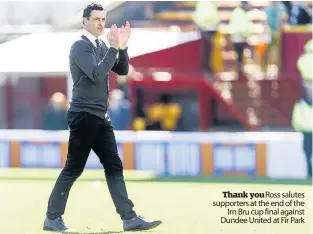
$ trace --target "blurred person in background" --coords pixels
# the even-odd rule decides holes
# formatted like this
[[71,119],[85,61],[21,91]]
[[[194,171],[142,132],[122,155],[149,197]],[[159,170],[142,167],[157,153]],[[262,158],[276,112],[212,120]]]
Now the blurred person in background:
[[297,67],[301,74],[304,95],[303,95],[306,102],[311,103],[312,103],[312,83],[313,73],[312,69],[313,57],[312,51],[313,49],[312,40],[309,40],[306,44],[304,48],[304,52],[299,58],[297,62]]
[[313,126],[312,115],[313,117],[312,103],[308,103],[303,99],[301,100],[295,104],[292,115],[292,125],[295,131],[302,133],[303,137],[303,150],[305,154],[306,157],[307,173],[308,178],[312,178],[312,132]]
[[247,40],[252,34],[252,23],[249,18],[247,13],[248,7],[248,3],[241,3],[240,6],[236,7],[233,11],[230,18],[229,25],[230,32],[231,36],[231,40],[233,44],[235,52],[236,52],[237,56],[237,71],[239,74],[242,73],[243,69],[243,59],[245,46],[247,45]]
[[264,10],[267,17],[267,22],[270,28],[272,33],[275,35],[279,33],[280,27],[284,24],[288,17],[287,18],[287,13],[285,8],[283,4],[281,2],[277,1],[272,1],[274,2],[270,2],[270,5],[265,7]]
[[149,20],[153,20],[154,14],[154,8],[152,3],[151,2],[147,2],[147,4],[145,4],[144,9],[144,13],[145,19]]
[[73,80],[73,90],[72,101],[67,115],[70,131],[67,160],[65,166],[58,178],[49,199],[47,211],[43,229],[51,231],[69,231],[70,229],[66,227],[62,218],[64,213],[70,191],[73,184],[82,173],[92,148],[99,158],[105,170],[105,175],[110,194],[117,212],[123,221],[123,227],[124,231],[139,230],[145,230],[153,228],[161,224],[161,221],[147,222],[137,215],[133,209],[134,205],[128,196],[124,180],[123,167],[118,151],[114,131],[108,113],[107,114],[109,89],[108,85],[109,79],[109,72],[112,71],[120,75],[127,75],[129,67],[129,58],[127,50],[127,43],[130,37],[131,31],[129,22],[119,30],[116,25],[112,25],[107,36],[110,47],[108,48],[104,42],[99,38],[104,32],[104,28],[106,20],[106,12],[100,4],[93,3],[87,6],[83,12],[83,34],[81,38],[74,42],[71,48],[69,57],[70,61],[70,69]]
[[146,115],[144,109],[144,93],[142,88],[141,87],[137,87],[136,90],[135,94],[136,96],[135,100],[136,100],[135,106],[136,106],[135,112],[135,116],[132,124],[133,130],[137,131],[141,131],[146,129]]
[[53,94],[50,99],[48,104],[45,108],[42,114],[41,119],[41,129],[48,130],[67,130],[68,126],[66,117],[67,101],[65,95],[59,92],[58,92],[54,94]]
[[110,96],[110,100],[109,115],[112,122],[113,128],[116,130],[128,130],[131,126],[131,112],[130,103],[125,99],[124,94],[121,90],[117,89],[111,91]]
[[117,89],[121,90],[124,94],[124,98],[128,100],[129,98],[129,79],[132,79],[136,77],[136,71],[134,67],[130,64],[129,65],[129,71],[127,75],[118,75],[117,78]]
[[174,131],[177,129],[179,120],[182,112],[180,105],[172,101],[172,96],[169,94],[164,94],[160,96],[160,101],[150,106],[147,111],[147,130],[155,130]]
[[286,10],[284,6],[281,2],[277,1],[272,1],[269,6],[265,7],[264,11],[265,11],[267,18],[267,23],[270,30],[270,40],[269,44],[265,53],[264,63],[263,65],[266,70],[266,67],[269,63],[269,59],[273,60],[274,64],[278,65],[279,43],[280,28],[286,23],[288,18]]
[[307,167],[308,177],[312,179],[312,135],[313,123],[312,118],[313,114],[312,107],[312,80],[313,76],[312,67],[312,51],[313,49],[312,40],[309,40],[306,44],[304,48],[304,53],[300,56],[298,60],[297,65],[302,77],[303,81],[303,99],[296,103],[293,110],[292,117],[292,125],[295,130],[302,133],[303,137],[303,150],[305,154]]
[[289,17],[288,18],[288,23],[292,25],[304,25],[312,23],[312,13],[310,9],[305,5],[303,1],[282,1],[282,2],[285,6]]
[[166,130],[162,128],[161,120],[162,122],[164,112],[163,111],[163,105],[160,103],[158,102],[151,105],[147,108],[146,126],[146,130],[157,131],[161,131]]
[[201,68],[206,71],[212,72],[212,68],[209,61],[211,57],[213,45],[213,38],[217,31],[217,27],[219,26],[220,22],[218,11],[217,7],[215,2],[209,1],[198,1],[193,18],[193,20],[199,29],[201,35],[202,45],[202,64]]

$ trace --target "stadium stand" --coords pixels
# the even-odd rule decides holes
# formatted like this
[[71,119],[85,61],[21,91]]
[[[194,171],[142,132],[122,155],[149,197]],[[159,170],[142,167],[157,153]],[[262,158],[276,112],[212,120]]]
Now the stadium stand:
[[[224,2],[217,2],[220,20],[219,32],[222,34],[220,46],[223,67],[221,72],[210,74],[200,73],[198,64],[201,50],[196,39],[162,47],[158,47],[158,51],[152,49],[155,45],[147,43],[151,48],[144,49],[147,53],[134,53],[131,60],[136,70],[145,74],[152,70],[172,73],[173,87],[179,85],[179,72],[184,71],[188,75],[188,79],[200,79],[205,88],[201,91],[202,99],[194,102],[194,97],[188,99],[186,106],[209,105],[195,114],[201,119],[199,124],[201,130],[207,130],[212,128],[214,124],[210,118],[217,119],[217,122],[239,122],[249,130],[264,127],[290,127],[291,107],[300,95],[299,73],[296,68],[295,61],[301,53],[301,44],[306,42],[307,38],[303,32],[301,39],[296,39],[292,34],[293,39],[286,38],[283,34],[281,47],[286,49],[290,40],[300,40],[299,47],[295,47],[292,57],[283,49],[280,54],[281,62],[280,67],[271,69],[267,74],[261,71],[259,65],[253,55],[261,37],[269,33],[266,31],[267,23],[264,8],[269,5],[269,1],[258,2],[248,1],[249,8],[248,15],[253,24],[253,33],[249,41],[249,48],[245,51],[246,63],[245,69],[246,73],[240,77],[233,70],[236,54],[230,44],[228,23],[232,11],[238,6],[237,2],[226,1]],[[0,2],[0,14],[1,29],[0,34],[2,42],[12,39],[20,35],[38,32],[47,31],[36,35],[43,38],[51,32],[51,38],[57,38],[61,35],[66,35],[72,30],[76,31],[81,28],[82,7],[86,4],[81,2],[73,2],[61,5],[45,2],[45,7],[32,3],[23,8],[23,4],[5,3]],[[128,19],[134,28],[147,28],[153,31],[164,30],[178,32],[189,32],[196,35],[196,27],[192,19],[197,2],[189,1],[185,2],[181,1],[173,2],[168,1],[144,2],[130,2],[122,1],[118,2],[102,1],[108,11],[108,17],[107,28],[114,22],[119,26]],[[1,58],[6,68],[16,69],[8,62],[15,58],[11,57]],[[54,65],[60,65],[64,77],[66,56],[61,56],[63,60],[59,60]],[[12,47],[18,48],[8,42],[4,51],[10,51]],[[32,15],[24,21],[21,17],[21,12]],[[150,97],[144,96],[148,100],[153,101],[156,94],[149,93]],[[176,96],[179,100],[183,100],[184,93],[180,92]],[[192,57],[182,59],[182,54],[189,54],[193,53]],[[217,106],[215,117],[211,116],[214,106]],[[212,92],[215,94],[205,96],[205,92]],[[64,41],[70,43],[72,35]],[[290,29],[283,29],[282,32],[290,32]],[[179,63],[174,58],[181,58]],[[142,81],[135,81],[137,86]],[[58,75],[51,72],[52,75]]]

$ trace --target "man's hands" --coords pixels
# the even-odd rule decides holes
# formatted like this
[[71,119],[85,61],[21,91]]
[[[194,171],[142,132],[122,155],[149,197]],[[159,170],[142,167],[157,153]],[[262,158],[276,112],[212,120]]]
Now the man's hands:
[[119,32],[119,41],[120,49],[125,49],[127,47],[127,43],[129,39],[131,34],[131,29],[130,24],[127,20],[125,27],[123,25],[121,28]]
[[111,27],[110,31],[107,35],[108,42],[109,42],[111,47],[118,49],[124,49],[127,47],[127,43],[130,37],[131,33],[131,28],[129,23],[127,20],[125,27],[123,25],[119,30],[115,24]]
[[109,41],[110,46],[116,49],[119,49],[119,34],[118,29],[115,23],[113,26],[112,24],[110,31],[107,35],[108,43]]

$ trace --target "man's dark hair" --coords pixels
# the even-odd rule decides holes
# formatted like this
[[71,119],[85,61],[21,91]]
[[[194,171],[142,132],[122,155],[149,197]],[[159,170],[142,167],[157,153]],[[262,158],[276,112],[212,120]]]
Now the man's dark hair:
[[83,17],[86,17],[88,20],[90,16],[92,11],[95,10],[103,11],[104,9],[102,5],[97,3],[92,3],[88,5],[87,5],[84,10],[83,13]]

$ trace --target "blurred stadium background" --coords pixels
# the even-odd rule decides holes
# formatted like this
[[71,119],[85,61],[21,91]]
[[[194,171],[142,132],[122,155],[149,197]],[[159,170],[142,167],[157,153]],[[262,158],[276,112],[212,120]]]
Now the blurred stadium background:
[[[312,100],[312,43],[312,2],[304,1],[281,2],[257,1],[220,1],[201,3],[193,1],[98,1],[108,10],[106,28],[114,24],[121,26],[128,20],[133,28],[129,49],[131,68],[127,76],[118,76],[112,73],[110,77],[110,116],[115,129],[120,155],[124,164],[128,186],[135,203],[144,214],[165,220],[165,224],[154,233],[193,233],[198,234],[213,233],[236,234],[295,233],[311,234],[312,218],[311,212],[312,202],[311,180],[305,153],[312,154],[312,142],[305,142],[301,131],[292,124],[294,106],[300,99]],[[83,1],[25,1],[0,1],[0,198],[0,233],[40,233],[49,192],[66,159],[68,134],[66,119],[66,112],[71,96],[71,79],[68,66],[68,57],[70,46],[81,34],[82,10],[89,2]],[[244,232],[240,226],[221,226],[218,216],[226,213],[210,205],[215,200],[222,200],[221,191],[229,190],[240,191],[244,187],[248,190],[259,192],[269,190],[278,192],[301,191],[306,193],[307,223],[296,227],[289,225],[279,226],[247,225]],[[84,174],[73,190],[66,215],[66,219],[85,233],[117,233],[121,228],[105,186],[103,173],[97,156],[92,152],[88,160]],[[31,219],[16,225],[16,218],[23,220],[31,214]],[[298,60],[309,53],[311,58],[303,63]],[[311,126],[304,115],[299,122]],[[86,203],[79,207],[76,203],[86,198]]]

